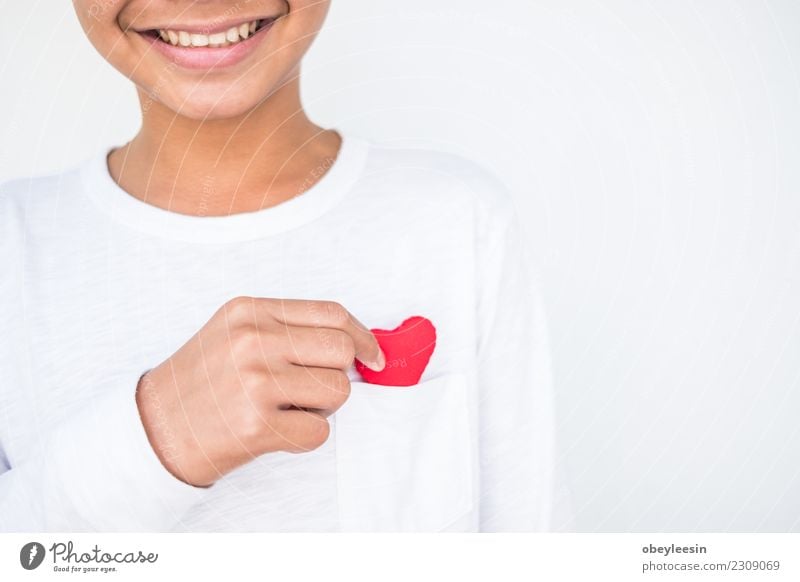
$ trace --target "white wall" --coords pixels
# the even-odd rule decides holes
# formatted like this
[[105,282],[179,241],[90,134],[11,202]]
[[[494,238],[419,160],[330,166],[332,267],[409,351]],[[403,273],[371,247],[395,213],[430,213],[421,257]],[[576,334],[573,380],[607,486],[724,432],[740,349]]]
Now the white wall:
[[[578,531],[800,531],[800,162],[800,4],[795,0],[575,0],[509,1],[335,0],[329,24],[307,63],[305,95],[318,120],[390,142],[433,145],[463,153],[493,168],[515,191],[546,286],[556,360],[562,462],[569,480]],[[94,54],[80,33],[68,2],[0,1],[0,179],[65,167],[105,144],[123,142],[138,127],[134,91]]]

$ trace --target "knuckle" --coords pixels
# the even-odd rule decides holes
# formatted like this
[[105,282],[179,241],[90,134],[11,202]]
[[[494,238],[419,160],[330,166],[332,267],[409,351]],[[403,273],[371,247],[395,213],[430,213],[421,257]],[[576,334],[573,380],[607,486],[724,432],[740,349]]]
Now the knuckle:
[[336,330],[329,330],[326,338],[323,343],[328,355],[333,361],[337,367],[347,367],[352,363],[356,352],[354,341],[347,333]]
[[249,359],[259,354],[261,348],[259,336],[256,329],[248,326],[238,328],[232,331],[230,336],[231,348],[234,358],[238,361],[245,359]]
[[225,303],[224,307],[224,311],[228,319],[235,322],[249,321],[253,319],[254,315],[254,300],[252,297],[242,296],[237,296]]
[[348,322],[349,316],[347,310],[340,303],[333,301],[324,301],[322,304],[322,308],[327,320],[337,325],[342,325]]
[[274,400],[271,378],[262,370],[256,370],[244,369],[239,372],[242,390],[236,395],[238,405],[247,412],[257,416],[262,417],[268,412]]
[[268,423],[265,418],[257,408],[252,407],[242,415],[238,425],[239,438],[244,444],[251,445],[258,443],[262,441],[268,429]]
[[341,331],[327,328],[320,328],[317,333],[320,341],[321,347],[339,363],[343,365],[347,365],[352,361],[355,354],[355,346],[351,337],[347,334]]

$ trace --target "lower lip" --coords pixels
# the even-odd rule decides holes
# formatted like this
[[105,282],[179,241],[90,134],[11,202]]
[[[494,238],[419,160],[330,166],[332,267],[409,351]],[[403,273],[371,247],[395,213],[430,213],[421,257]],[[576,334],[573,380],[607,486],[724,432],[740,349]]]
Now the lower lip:
[[245,60],[257,47],[265,37],[275,22],[264,26],[247,39],[230,46],[214,48],[208,47],[189,47],[175,46],[154,37],[140,35],[146,40],[152,44],[155,49],[179,66],[190,69],[207,70],[231,67]]

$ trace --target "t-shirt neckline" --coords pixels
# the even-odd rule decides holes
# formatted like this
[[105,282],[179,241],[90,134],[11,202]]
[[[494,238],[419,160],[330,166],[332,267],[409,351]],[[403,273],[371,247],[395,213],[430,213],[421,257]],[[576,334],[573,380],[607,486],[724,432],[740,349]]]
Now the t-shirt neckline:
[[325,214],[344,198],[362,173],[368,150],[368,142],[361,138],[347,135],[339,131],[341,143],[337,157],[324,175],[306,191],[277,205],[256,211],[223,216],[186,215],[166,210],[140,200],[122,189],[113,179],[108,169],[107,157],[112,148],[103,150],[84,165],[82,175],[85,193],[101,211],[109,215],[111,219],[137,231],[157,237],[195,243],[231,243],[263,238],[297,228],[315,220]]

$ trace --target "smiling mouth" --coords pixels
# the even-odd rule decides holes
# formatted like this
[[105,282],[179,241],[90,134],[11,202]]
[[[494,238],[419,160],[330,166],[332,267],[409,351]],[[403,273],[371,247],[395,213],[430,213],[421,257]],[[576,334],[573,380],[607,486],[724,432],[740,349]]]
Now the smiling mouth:
[[175,29],[153,29],[139,33],[156,41],[176,47],[191,49],[192,48],[223,48],[240,44],[251,38],[257,33],[273,24],[277,18],[267,18],[254,20],[230,27],[225,30],[208,33]]

